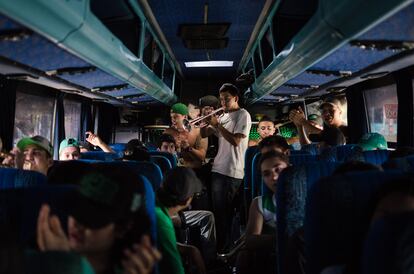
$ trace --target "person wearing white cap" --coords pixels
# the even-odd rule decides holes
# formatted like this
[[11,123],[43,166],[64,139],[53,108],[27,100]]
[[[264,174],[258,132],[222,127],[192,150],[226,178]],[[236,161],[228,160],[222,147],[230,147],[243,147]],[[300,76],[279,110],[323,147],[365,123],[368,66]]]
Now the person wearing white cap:
[[[327,97],[324,101],[320,106],[321,116],[324,123],[324,127],[335,127],[340,129],[345,136],[345,138],[349,136],[347,127],[341,117],[343,111],[342,106],[340,99],[332,97]],[[317,127],[316,127],[310,122],[306,119],[303,110],[299,107],[298,109],[292,110],[289,114],[289,118],[297,127],[301,145],[302,144],[310,144],[311,142],[308,137],[309,134],[320,134],[323,130]]]

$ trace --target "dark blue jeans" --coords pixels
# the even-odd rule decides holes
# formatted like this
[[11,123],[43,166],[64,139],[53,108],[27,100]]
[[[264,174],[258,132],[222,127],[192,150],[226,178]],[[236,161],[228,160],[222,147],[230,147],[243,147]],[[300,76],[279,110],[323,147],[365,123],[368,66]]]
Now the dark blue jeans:
[[213,172],[211,181],[212,197],[212,205],[213,211],[215,218],[216,223],[217,239],[217,250],[222,253],[226,247],[230,244],[229,240],[231,239],[230,236],[232,222],[232,218],[234,214],[233,200],[243,180],[230,177],[217,173]]

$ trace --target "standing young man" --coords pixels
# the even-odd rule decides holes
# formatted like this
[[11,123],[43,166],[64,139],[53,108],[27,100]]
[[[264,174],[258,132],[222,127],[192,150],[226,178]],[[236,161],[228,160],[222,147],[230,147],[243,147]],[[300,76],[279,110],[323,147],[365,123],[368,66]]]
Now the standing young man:
[[219,139],[219,146],[217,156],[215,157],[212,169],[212,182],[211,180],[213,210],[216,221],[218,250],[222,252],[225,247],[226,241],[230,239],[232,209],[231,205],[241,183],[244,175],[244,155],[248,145],[248,140],[251,124],[251,118],[249,113],[244,109],[239,107],[239,94],[238,90],[234,85],[226,83],[219,89],[220,102],[225,111],[224,115],[220,117],[214,116],[211,118],[209,126],[201,129],[202,136],[206,137],[213,134],[217,135]]

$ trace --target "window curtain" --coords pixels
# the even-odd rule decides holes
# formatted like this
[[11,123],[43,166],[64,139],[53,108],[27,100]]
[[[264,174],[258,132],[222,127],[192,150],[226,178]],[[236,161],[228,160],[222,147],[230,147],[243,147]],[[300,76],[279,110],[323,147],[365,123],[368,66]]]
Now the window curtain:
[[15,116],[16,94],[17,82],[8,80],[1,76],[0,81],[0,132],[0,136],[2,140],[3,144],[3,150],[8,151],[12,149],[13,143],[13,139]]
[[348,126],[349,138],[348,143],[353,144],[357,143],[360,138],[363,134],[368,132],[367,116],[365,106],[363,92],[355,87],[350,87],[346,93],[347,103],[348,111],[347,109],[348,122]]
[[119,119],[119,115],[116,107],[106,103],[100,103],[98,106],[99,109],[98,114],[99,114],[98,121],[98,134],[103,141],[107,143],[111,143],[113,141],[112,139],[115,128],[118,123]]
[[58,161],[59,153],[59,147],[60,143],[64,138],[65,140],[65,129],[64,122],[65,118],[64,109],[64,104],[63,102],[65,94],[61,93],[57,95],[56,102],[56,108],[55,125],[53,137],[54,155],[54,159]]
[[414,128],[414,115],[413,104],[414,100],[413,95],[413,86],[412,77],[409,71],[403,71],[395,74],[395,78],[397,83],[398,109],[398,113],[397,136],[398,146],[414,146],[414,134],[413,136]]
[[85,141],[85,136],[87,131],[89,131],[93,132],[94,128],[92,116],[92,107],[90,102],[83,101],[81,105],[81,113],[80,124],[81,122],[80,129],[78,139],[80,141]]

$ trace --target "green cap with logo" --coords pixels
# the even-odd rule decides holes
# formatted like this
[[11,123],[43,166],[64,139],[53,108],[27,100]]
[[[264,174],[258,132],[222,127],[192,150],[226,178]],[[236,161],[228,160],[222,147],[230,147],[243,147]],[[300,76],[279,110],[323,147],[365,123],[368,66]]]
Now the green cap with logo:
[[388,147],[387,142],[384,136],[378,133],[365,133],[361,138],[358,143],[358,146],[362,148],[364,151],[375,150],[380,150],[387,149]]
[[188,108],[185,104],[181,103],[178,103],[174,104],[171,108],[171,113],[175,113],[183,115],[188,115]]
[[24,151],[26,147],[30,145],[34,145],[39,147],[43,149],[51,156],[53,155],[53,147],[50,142],[46,138],[39,135],[36,136],[28,138],[30,137],[27,137],[23,138],[17,143],[17,147],[22,151]]
[[80,145],[78,141],[76,139],[72,138],[66,138],[68,139],[64,139],[60,144],[59,149],[59,154],[60,154],[62,150],[68,147],[75,147],[79,149]]

